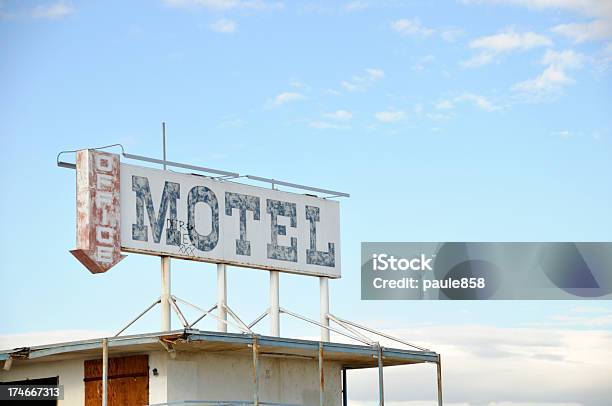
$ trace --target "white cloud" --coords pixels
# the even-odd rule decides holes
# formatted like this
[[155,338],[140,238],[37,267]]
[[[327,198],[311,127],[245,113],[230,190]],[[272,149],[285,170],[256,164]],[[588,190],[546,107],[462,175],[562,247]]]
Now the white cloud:
[[[560,315],[554,317],[553,319],[558,322],[569,325],[573,326],[586,327],[607,327],[612,326],[612,314],[608,314],[606,315],[602,315],[598,317],[591,317],[589,318],[580,316]],[[572,135],[572,134],[566,131],[567,135],[565,135],[566,138]]]
[[436,31],[430,28],[424,27],[418,19],[399,19],[391,23],[391,28],[395,31],[404,36],[429,36]]
[[458,39],[464,35],[464,31],[462,29],[454,28],[449,28],[445,29],[440,32],[440,36],[444,41],[449,42],[454,42]]
[[431,112],[426,114],[426,117],[431,120],[436,121],[443,121],[448,120],[456,116],[452,113]]
[[[550,318],[554,321],[559,324],[575,327],[600,328],[608,328],[612,327],[612,310],[593,306],[579,306],[572,309],[570,313],[556,315]],[[567,130],[557,131],[557,135],[563,138],[569,138],[575,134]]]
[[283,2],[269,2],[261,0],[164,0],[164,2],[167,6],[179,8],[195,8],[199,7],[214,10],[248,9],[253,10],[263,10],[280,9],[284,7]]
[[345,11],[350,12],[360,11],[365,9],[369,7],[369,3],[362,1],[351,1],[344,6]]
[[608,314],[612,312],[611,310],[605,307],[596,306],[584,305],[579,305],[569,310],[573,313],[583,314],[586,313],[594,314],[601,313],[599,314],[604,313]]
[[358,85],[348,81],[342,81],[341,84],[341,86],[347,90],[353,92],[351,91],[363,90],[360,85],[359,87]]
[[349,128],[347,124],[352,118],[353,116],[352,112],[345,110],[336,110],[338,111],[327,113],[322,114],[329,121],[319,120],[311,121],[309,124],[310,127],[321,130],[330,129],[338,129]]
[[[412,326],[385,332],[392,335],[433,349],[441,354],[443,362],[445,404],[459,404],[475,406],[564,406],[575,405],[608,406],[611,394],[609,383],[612,376],[612,364],[607,360],[612,359],[612,332],[603,330],[576,330],[558,325],[550,327],[498,327],[478,325],[458,325],[442,326]],[[385,369],[385,400],[391,404],[411,406],[436,404],[435,369],[434,365],[412,365]],[[359,404],[365,405],[376,401],[376,386],[377,370],[350,371],[348,377],[349,397]],[[376,322],[360,322],[377,328]],[[382,345],[397,346],[384,339]],[[406,389],[406,381],[410,388]]]
[[274,99],[273,104],[279,106],[287,103],[301,100],[305,98],[302,94],[295,92],[285,92],[278,94]]
[[[612,328],[612,310],[586,306],[584,307],[578,307],[570,310],[570,312],[562,315],[558,315],[551,318],[557,324],[561,324],[569,326],[573,328]],[[584,139],[589,138],[600,140],[606,131],[597,130],[583,131],[558,130],[551,133],[553,135],[563,139],[578,138]]]
[[424,70],[426,66],[435,60],[435,56],[430,54],[428,54],[418,59],[416,63],[412,66],[412,70],[416,71],[420,71]]
[[423,26],[419,19],[415,18],[411,19],[404,18],[390,22],[390,28],[402,36],[410,37],[428,37],[437,33],[445,42],[453,42],[464,35],[464,30],[455,27],[451,27],[438,29]]
[[589,59],[593,64],[594,71],[599,74],[605,72],[612,67],[612,42],[608,42],[596,51],[593,54]]
[[375,116],[378,121],[385,123],[390,123],[397,122],[403,120],[407,117],[406,113],[403,111],[382,111],[384,112],[379,112],[375,113]]
[[380,69],[368,68],[367,67],[366,72],[370,80],[376,80],[380,79],[384,77],[384,71]]
[[542,73],[535,78],[515,84],[514,89],[520,92],[538,97],[560,92],[566,86],[575,81],[567,75],[567,71],[581,68],[584,60],[584,56],[571,50],[567,50],[559,52],[548,50],[542,59],[541,63],[547,66]]
[[46,19],[60,19],[74,13],[75,11],[74,7],[70,4],[63,1],[60,1],[53,4],[47,6],[41,5],[36,7],[32,10],[31,15],[33,18]]
[[470,43],[470,48],[479,49],[496,53],[508,52],[516,50],[527,50],[536,47],[552,45],[552,42],[547,38],[541,35],[531,32],[519,33],[510,30],[493,35],[477,38]]
[[334,123],[330,123],[325,121],[313,121],[309,123],[310,128],[311,127],[320,130],[331,129],[335,129],[344,128],[344,127]]
[[577,23],[561,24],[552,28],[552,31],[570,38],[576,43],[581,43],[586,41],[601,40],[612,38],[612,20],[604,20],[600,19],[587,23]]
[[608,70],[612,65],[612,42],[610,42],[605,45],[597,52],[593,58],[594,65],[595,71],[600,73]]
[[213,31],[221,33],[233,33],[235,32],[237,28],[237,24],[232,20],[226,19],[220,19],[210,24],[209,28]]
[[436,109],[441,110],[448,110],[454,108],[454,103],[450,100],[443,100],[437,103],[436,104]]
[[467,60],[462,62],[462,66],[470,68],[473,67],[477,67],[485,65],[491,63],[495,58],[494,54],[486,52],[482,52],[478,54]]
[[548,50],[542,59],[542,64],[559,66],[559,67],[567,69],[576,69],[582,67],[584,60],[584,56],[571,50],[567,50],[558,52],[552,50]]
[[547,37],[531,32],[518,33],[511,29],[494,35],[481,37],[475,39],[470,42],[470,48],[480,50],[478,54],[462,64],[467,67],[474,67],[484,65],[494,61],[499,55],[517,51],[526,51],[534,48],[553,45],[552,41]]
[[347,121],[351,120],[353,116],[352,112],[345,110],[337,110],[337,111],[329,113],[325,113],[324,116],[330,119],[336,120],[339,121]]
[[542,94],[559,91],[565,85],[573,83],[573,80],[567,76],[564,70],[554,66],[549,66],[539,75],[536,78],[517,83],[514,87],[516,90],[527,93]]
[[598,40],[612,38],[612,1],[608,0],[463,0],[464,3],[489,4],[505,4],[523,6],[532,9],[543,10],[547,9],[556,10],[563,10],[578,13],[585,16],[595,18],[587,23],[575,23],[561,24],[556,26],[551,29],[555,32],[569,37],[577,43],[592,40]]
[[608,0],[463,0],[463,3],[470,4],[503,4],[523,6],[533,9],[551,9],[564,10],[576,12],[587,16],[599,18],[612,19],[612,3]]
[[481,109],[487,111],[495,111],[500,109],[500,107],[496,106],[485,97],[483,96],[470,93],[464,93],[463,95],[459,96],[458,101],[465,101],[472,102],[476,106]]
[[484,96],[472,93],[468,93],[466,92],[456,97],[438,102],[435,106],[437,110],[449,110],[454,109],[455,105],[462,102],[468,102],[473,104],[477,107],[483,110],[490,112],[500,110],[501,108],[493,103]]
[[385,75],[383,70],[376,68],[367,68],[364,75],[353,76],[350,80],[345,80],[341,82],[341,86],[348,91],[352,92],[357,91],[362,91],[366,89],[373,83],[385,77]]
[[562,131],[557,131],[553,132],[553,135],[555,135],[561,138],[565,139],[569,138],[573,135],[570,131],[566,130],[560,130]]

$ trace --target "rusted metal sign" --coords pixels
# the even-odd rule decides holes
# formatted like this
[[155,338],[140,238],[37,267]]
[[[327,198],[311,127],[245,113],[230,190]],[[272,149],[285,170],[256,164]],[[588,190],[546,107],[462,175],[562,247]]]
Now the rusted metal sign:
[[[205,177],[124,164],[120,164],[120,181],[113,184],[120,207],[115,212],[120,220],[116,235],[120,237],[120,250],[200,261],[336,278],[340,276],[340,251],[339,206],[338,202],[300,194],[290,193]],[[79,184],[83,181],[81,172],[84,167],[77,164]],[[114,158],[119,166],[119,155],[103,154]],[[94,156],[102,153],[89,151]],[[95,223],[86,222],[87,228]]]
[[70,251],[85,267],[93,273],[101,273],[105,272],[125,257],[121,253],[120,218],[120,161],[118,155],[91,150],[82,150],[77,152],[77,249]]

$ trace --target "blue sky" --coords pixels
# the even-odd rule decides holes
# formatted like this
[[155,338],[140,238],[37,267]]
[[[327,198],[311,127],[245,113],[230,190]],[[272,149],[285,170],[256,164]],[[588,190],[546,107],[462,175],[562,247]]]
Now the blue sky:
[[[598,340],[611,340],[612,308],[607,302],[572,302],[364,302],[360,301],[359,248],[362,241],[609,241],[612,228],[610,179],[612,143],[612,3],[594,0],[509,0],[340,2],[207,0],[65,2],[41,1],[0,1],[0,135],[3,151],[0,169],[3,192],[0,201],[3,256],[0,275],[2,316],[0,335],[71,330],[113,332],[159,295],[159,259],[133,254],[105,275],[92,276],[67,252],[75,245],[75,173],[54,166],[58,151],[119,143],[130,153],[161,156],[161,121],[168,122],[168,159],[350,192],[352,198],[341,200],[343,279],[331,282],[332,312],[385,329],[448,328],[444,337],[477,325],[511,338],[513,329],[534,329],[532,334],[585,334]],[[204,306],[215,302],[215,271],[212,265],[174,261],[173,293]],[[263,271],[230,270],[230,305],[248,320],[266,308],[267,276]],[[318,313],[317,279],[282,275],[281,305],[315,317]],[[301,324],[283,320],[284,334],[317,334]],[[605,388],[601,385],[583,405],[604,404]],[[509,393],[505,399],[492,392],[477,402],[520,402]],[[157,315],[150,316],[132,331],[157,330]],[[450,400],[459,403],[477,401],[457,388]],[[403,396],[398,389],[396,401],[422,400]],[[612,369],[603,367],[598,373],[611,378]],[[421,337],[445,345],[438,335]],[[558,402],[565,399],[550,397],[537,402]],[[578,400],[584,386],[572,392]]]

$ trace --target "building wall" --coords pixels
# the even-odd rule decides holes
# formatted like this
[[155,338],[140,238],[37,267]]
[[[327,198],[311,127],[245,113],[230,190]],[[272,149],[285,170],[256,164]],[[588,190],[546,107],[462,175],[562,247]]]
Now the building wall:
[[[253,399],[252,357],[248,355],[239,355],[228,353],[177,353],[175,359],[164,353],[151,353],[150,358],[150,369],[157,368],[158,376],[150,376],[150,403],[164,403],[164,391],[168,401],[197,400],[236,400],[249,401]],[[259,382],[259,401],[303,405],[319,405],[319,383],[318,360],[286,357],[281,358],[262,355],[260,359]],[[325,406],[341,406],[341,365],[334,362],[325,362]]]
[[82,406],[84,402],[84,360],[66,360],[68,361],[48,362],[28,362],[22,363],[14,362],[10,371],[0,370],[0,381],[14,381],[30,379],[54,377],[59,376],[59,384],[64,386],[64,399],[58,402],[58,406]]
[[[237,400],[248,401],[253,399],[252,357],[246,354],[240,355],[230,353],[180,352],[173,358],[165,350],[149,353],[149,400],[150,404],[187,400]],[[293,357],[272,357],[264,355],[260,357],[259,382],[259,401],[311,406],[319,404],[319,383],[318,360]],[[59,402],[59,406],[82,406],[84,402],[84,359],[52,362],[40,360],[33,360],[14,364],[9,372],[0,369],[0,381],[9,381],[59,376],[59,383],[64,386],[64,400]],[[325,362],[325,406],[341,406],[341,366],[334,362]]]

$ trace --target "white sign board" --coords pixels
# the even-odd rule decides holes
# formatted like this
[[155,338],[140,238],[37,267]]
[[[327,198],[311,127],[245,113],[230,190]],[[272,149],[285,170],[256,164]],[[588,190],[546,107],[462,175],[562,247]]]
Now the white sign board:
[[123,251],[169,256],[186,259],[336,278],[340,276],[340,235],[338,202],[299,194],[285,192],[199,176],[121,164],[120,178],[121,247]]

